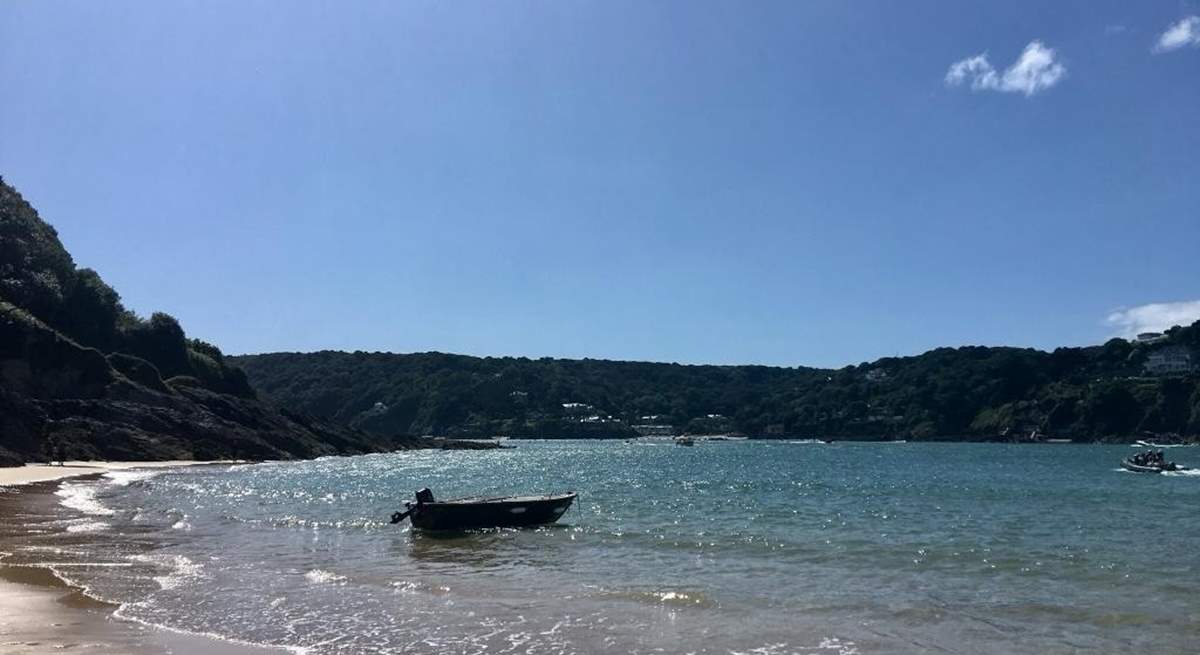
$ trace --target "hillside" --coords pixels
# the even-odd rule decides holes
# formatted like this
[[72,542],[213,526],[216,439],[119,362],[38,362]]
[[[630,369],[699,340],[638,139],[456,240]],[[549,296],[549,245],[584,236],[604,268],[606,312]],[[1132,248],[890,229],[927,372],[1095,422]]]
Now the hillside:
[[1156,343],[1142,344],[1115,338],[1101,346],[1057,349],[1053,352],[1001,347],[940,348],[915,357],[889,358],[836,370],[755,366],[704,366],[618,361],[471,357],[436,353],[400,354],[356,352],[278,353],[231,358],[248,373],[251,383],[275,403],[376,433],[402,432],[473,436],[507,435],[519,437],[590,436],[630,436],[634,426],[669,426],[674,433],[741,433],[754,437],[824,436],[865,439],[1007,440],[1027,437],[1032,431],[1082,441],[1129,439],[1147,434],[1200,435],[1200,398],[1196,375],[1149,376],[1143,372],[1148,355],[1165,348],[1184,349],[1195,360],[1200,347],[1200,325],[1173,329]]
[[[119,295],[94,270],[77,267],[55,232],[14,189],[0,180],[0,463],[42,458],[54,443],[76,458],[287,458],[431,445],[402,435],[554,437],[628,437],[639,433],[741,433],[756,437],[832,437],[978,440],[1018,438],[1033,431],[1082,441],[1126,439],[1146,434],[1200,436],[1200,392],[1194,364],[1200,357],[1200,323],[1173,329],[1151,343],[1111,340],[1100,346],[1043,351],[992,347],[940,348],[915,357],[889,358],[835,370],[754,366],[692,366],[644,362],[474,357],[436,353],[409,354],[322,352],[226,357],[217,346],[188,336],[177,320],[161,312],[144,319],[123,307]],[[1169,351],[1183,358],[1191,370],[1150,376],[1146,362]]]
[[144,320],[123,307],[118,294],[93,270],[77,267],[55,232],[12,187],[0,180],[0,466],[44,459],[57,447],[70,459],[135,459],[296,458],[433,445],[425,441],[357,430],[297,412],[281,410],[259,399],[240,368],[230,365],[217,346],[188,337],[175,318],[159,312]]

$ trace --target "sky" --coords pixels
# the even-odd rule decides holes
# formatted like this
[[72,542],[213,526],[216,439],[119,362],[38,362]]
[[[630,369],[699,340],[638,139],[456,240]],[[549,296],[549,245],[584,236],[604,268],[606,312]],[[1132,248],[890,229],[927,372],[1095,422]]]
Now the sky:
[[958,345],[1082,346],[1200,316],[1200,0],[1160,2],[579,2],[10,2],[0,3],[0,171],[54,226],[79,265],[96,269],[138,314],[167,311],[190,333],[236,353],[329,349],[644,360],[692,363],[839,366]]

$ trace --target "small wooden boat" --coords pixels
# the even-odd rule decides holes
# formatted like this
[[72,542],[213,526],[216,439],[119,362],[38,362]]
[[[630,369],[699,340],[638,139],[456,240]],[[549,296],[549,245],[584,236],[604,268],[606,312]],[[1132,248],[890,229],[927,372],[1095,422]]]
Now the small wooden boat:
[[494,527],[525,527],[553,523],[565,513],[578,495],[574,492],[549,495],[513,496],[489,498],[472,497],[443,501],[435,501],[432,492],[427,488],[416,491],[416,502],[406,502],[406,511],[394,513],[391,518],[393,525],[409,517],[414,527],[425,530],[463,530]]
[[1149,465],[1136,464],[1130,458],[1126,458],[1121,463],[1122,468],[1133,472],[1144,473],[1158,473],[1190,470],[1187,467],[1179,466],[1172,462],[1159,464]]

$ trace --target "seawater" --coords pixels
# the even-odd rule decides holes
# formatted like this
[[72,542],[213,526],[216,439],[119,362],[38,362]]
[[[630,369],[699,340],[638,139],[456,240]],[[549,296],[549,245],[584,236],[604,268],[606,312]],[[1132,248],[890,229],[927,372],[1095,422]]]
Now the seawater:
[[[819,653],[1195,653],[1200,640],[1200,476],[1126,474],[1117,463],[1134,450],[1118,446],[1051,445],[705,442],[691,448],[646,441],[515,441],[516,449],[493,451],[426,451],[240,466],[110,474],[97,480],[63,482],[53,509],[23,517],[29,530],[0,540],[6,563],[46,565],[98,598],[121,604],[117,616],[154,625],[312,653]],[[388,524],[388,516],[426,485],[439,497],[576,490],[580,498],[557,526],[437,537]],[[1183,464],[1200,465],[1200,447],[1169,451]]]

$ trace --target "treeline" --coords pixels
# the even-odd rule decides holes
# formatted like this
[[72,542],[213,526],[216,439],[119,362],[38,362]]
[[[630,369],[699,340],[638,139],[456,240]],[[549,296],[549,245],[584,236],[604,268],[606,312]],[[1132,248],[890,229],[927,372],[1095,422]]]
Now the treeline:
[[678,433],[738,432],[754,437],[809,437],[982,440],[1024,438],[1033,433],[1083,441],[1126,439],[1146,433],[1200,435],[1200,398],[1196,376],[1146,377],[1142,368],[1152,350],[1175,345],[1200,352],[1200,322],[1170,330],[1163,342],[1140,345],[1116,338],[1100,346],[1043,351],[1002,347],[940,348],[915,357],[889,358],[835,370],[754,366],[705,366],[619,361],[472,357],[437,353],[401,354],[355,352],[277,353],[233,358],[260,392],[282,405],[371,431],[468,436],[629,436],[633,425],[652,423],[673,426]]

